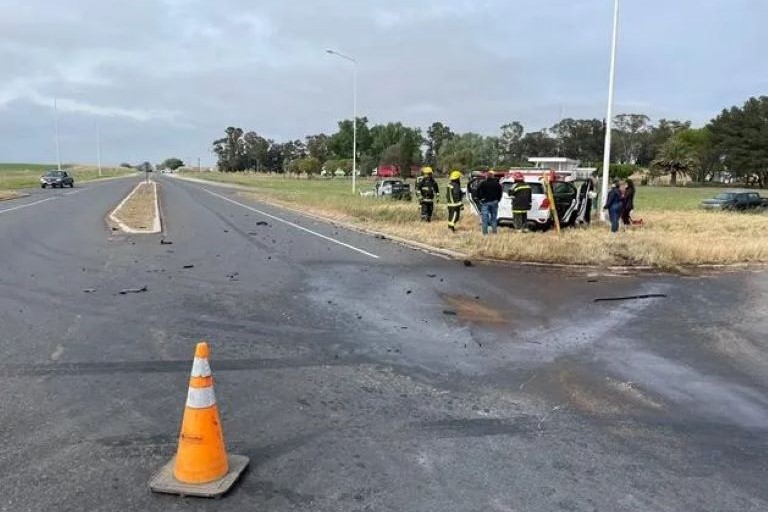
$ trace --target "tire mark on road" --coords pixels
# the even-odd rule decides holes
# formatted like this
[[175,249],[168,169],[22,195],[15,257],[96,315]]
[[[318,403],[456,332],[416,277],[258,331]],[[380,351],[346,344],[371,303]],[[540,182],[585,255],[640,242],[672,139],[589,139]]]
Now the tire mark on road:
[[[190,360],[143,361],[107,362],[20,364],[0,365],[0,373],[7,377],[42,376],[75,376],[113,374],[148,373],[167,373],[188,372],[190,368]],[[373,363],[370,360],[358,357],[339,358],[329,359],[308,358],[288,359],[261,359],[257,358],[216,360],[213,365],[215,371],[239,371],[269,369],[284,369],[341,366],[354,366]]]

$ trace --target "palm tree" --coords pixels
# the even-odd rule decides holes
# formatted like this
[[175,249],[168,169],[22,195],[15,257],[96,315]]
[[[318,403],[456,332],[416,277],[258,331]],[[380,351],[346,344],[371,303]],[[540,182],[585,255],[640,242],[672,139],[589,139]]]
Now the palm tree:
[[652,168],[658,171],[662,174],[670,174],[670,186],[676,186],[678,175],[686,176],[692,174],[698,164],[691,147],[674,135],[663,145],[657,154],[655,159],[651,164]]

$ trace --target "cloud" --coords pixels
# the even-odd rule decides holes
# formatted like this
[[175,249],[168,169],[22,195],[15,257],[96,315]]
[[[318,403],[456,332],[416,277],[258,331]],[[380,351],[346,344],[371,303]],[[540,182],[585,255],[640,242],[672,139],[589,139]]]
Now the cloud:
[[[14,158],[48,159],[38,153],[53,98],[58,96],[63,133],[71,159],[89,158],[93,149],[77,135],[91,132],[94,121],[101,120],[104,136],[115,135],[114,159],[161,159],[176,152],[180,156],[207,155],[210,142],[228,125],[240,125],[273,138],[297,138],[306,134],[334,130],[337,120],[350,114],[351,78],[349,66],[324,54],[325,47],[337,48],[358,58],[360,113],[379,123],[396,119],[423,128],[438,118],[456,129],[496,134],[499,126],[516,118],[534,130],[555,124],[562,109],[566,115],[600,117],[604,114],[610,34],[611,8],[606,0],[418,0],[361,1],[327,0],[161,0],[133,0],[119,3],[96,0],[6,0],[0,4],[0,59],[6,79],[0,83],[1,162],[13,151]],[[724,107],[741,102],[749,95],[765,93],[768,37],[761,20],[768,19],[768,3],[751,0],[649,0],[624,3],[617,80],[617,108],[643,109],[655,117],[686,118],[702,123]]]

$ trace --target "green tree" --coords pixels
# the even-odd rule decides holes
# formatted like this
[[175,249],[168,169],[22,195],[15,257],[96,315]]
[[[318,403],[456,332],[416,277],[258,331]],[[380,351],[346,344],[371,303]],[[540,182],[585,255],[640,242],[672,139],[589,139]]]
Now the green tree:
[[322,163],[316,157],[306,157],[293,160],[287,165],[288,170],[293,173],[305,174],[311,177],[320,173],[322,169]]
[[523,165],[524,151],[523,137],[526,130],[520,122],[514,121],[501,126],[501,135],[499,139],[499,151],[505,163],[509,166]]
[[748,182],[755,181],[763,189],[768,182],[768,96],[762,96],[758,98],[751,98],[741,107],[734,106],[729,110],[725,110],[708,125],[714,146],[722,156],[722,161],[730,173],[743,178]]
[[691,125],[691,121],[685,121],[660,119],[657,125],[650,127],[650,131],[642,136],[637,158],[636,163],[641,166],[649,166],[661,148],[671,137],[680,132],[689,129]]
[[179,168],[184,166],[184,162],[178,158],[173,157],[165,160],[160,164],[156,167],[161,170],[168,169],[174,171]]
[[308,155],[319,160],[324,163],[329,157],[330,152],[329,147],[329,136],[323,133],[313,135],[305,137],[305,144]]
[[676,186],[678,176],[683,176],[692,175],[696,168],[697,164],[692,148],[676,135],[669,139],[662,147],[652,163],[652,172],[670,176],[670,185]]
[[471,132],[455,136],[446,142],[438,158],[438,163],[441,169],[446,172],[456,169],[468,172],[484,167],[494,167],[499,161],[499,139],[495,137],[487,137]]
[[270,146],[273,142],[264,138],[255,132],[249,131],[243,135],[242,141],[243,145],[243,154],[245,168],[253,169],[257,171],[264,171],[268,151]]
[[686,129],[679,132],[676,136],[693,151],[692,153],[697,163],[697,167],[693,176],[696,182],[703,182],[714,173],[722,170],[721,155],[714,143],[712,133],[708,127],[703,127],[696,129]]
[[550,156],[555,154],[557,150],[557,143],[555,139],[550,136],[545,130],[537,132],[526,133],[521,142],[523,147],[523,162],[528,158]]
[[[347,119],[338,123],[339,130],[329,138],[328,148],[332,156],[337,159],[348,158],[352,159],[353,137],[353,127],[352,120]],[[357,117],[357,156],[359,160],[361,155],[368,154],[370,150],[371,140],[367,117]]]
[[379,164],[385,164],[398,165],[406,176],[412,166],[421,163],[421,147],[423,140],[419,129],[406,127],[400,123],[390,123],[375,126],[370,129],[371,142],[369,155]]
[[567,118],[550,128],[550,132],[555,137],[559,156],[580,160],[584,165],[596,165],[601,162],[604,148],[605,126],[603,121],[598,119],[575,119]]
[[643,145],[647,142],[647,137],[651,129],[651,124],[650,119],[647,115],[641,114],[621,114],[614,117],[613,123],[615,131],[614,136],[618,150],[617,155],[620,163],[624,163],[635,164],[640,156]]
[[213,150],[218,158],[218,167],[220,171],[229,172],[242,171],[246,169],[246,163],[243,136],[243,129],[234,127],[229,127],[225,130],[226,136],[213,142]]
[[427,136],[425,142],[427,147],[424,158],[425,164],[430,166],[440,171],[438,162],[440,153],[445,143],[454,137],[455,135],[448,126],[440,122],[434,122],[427,130]]

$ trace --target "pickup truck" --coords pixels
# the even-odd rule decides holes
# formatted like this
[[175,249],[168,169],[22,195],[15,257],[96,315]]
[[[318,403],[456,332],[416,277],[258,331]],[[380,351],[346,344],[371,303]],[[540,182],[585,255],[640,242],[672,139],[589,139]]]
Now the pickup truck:
[[702,201],[701,208],[712,211],[743,211],[761,209],[768,207],[768,198],[761,197],[757,192],[746,190],[727,190],[718,194],[713,198]]

